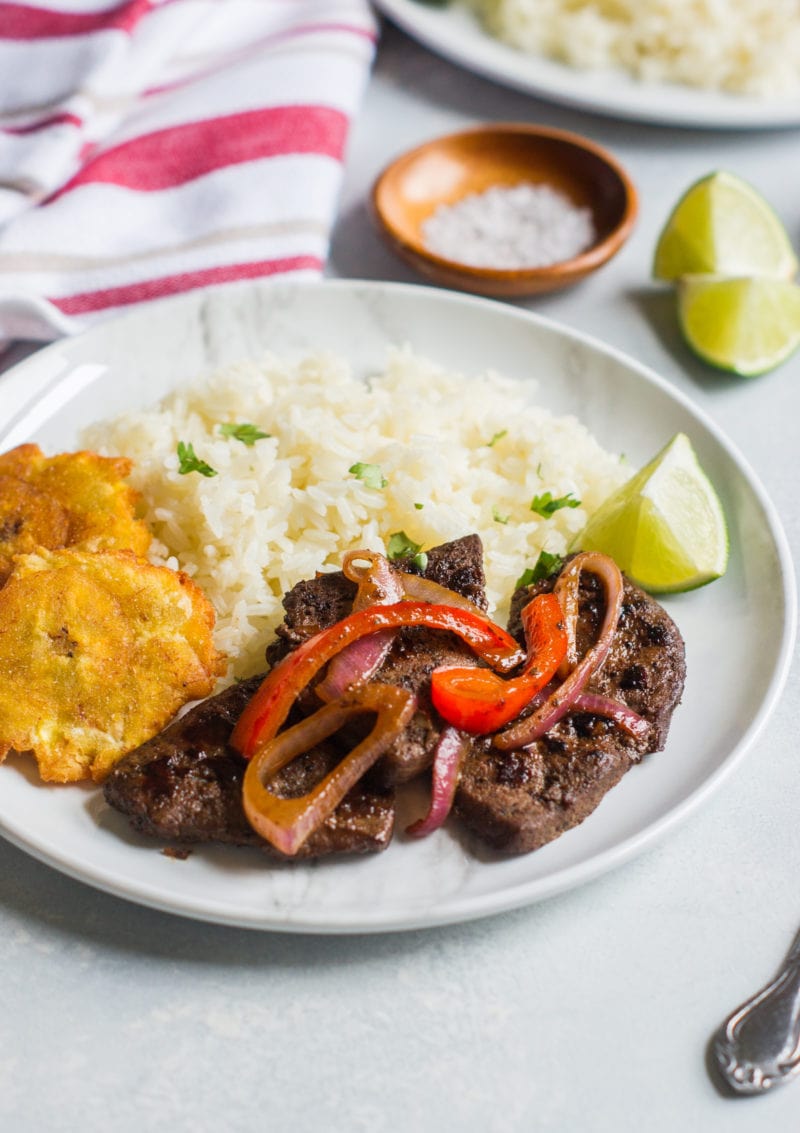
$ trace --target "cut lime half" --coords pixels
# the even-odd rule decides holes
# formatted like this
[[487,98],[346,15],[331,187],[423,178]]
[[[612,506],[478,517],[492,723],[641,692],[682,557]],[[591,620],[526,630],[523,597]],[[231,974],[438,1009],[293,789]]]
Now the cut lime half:
[[800,286],[789,281],[762,277],[742,278],[724,278],[688,276],[680,281],[678,288],[678,311],[681,328],[690,347],[705,361],[719,368],[744,376],[754,376],[775,368],[794,352],[800,343]]
[[653,270],[656,279],[673,281],[687,274],[763,275],[791,279],[798,269],[798,262],[783,224],[764,198],[746,182],[728,172],[715,172],[692,185],[676,205],[661,234],[656,249]]
[[633,582],[651,592],[675,592],[691,590],[720,577],[726,569],[729,550],[728,534],[722,506],[686,435],[679,432],[655,458],[603,503],[574,542],[573,550],[600,551],[612,557]]

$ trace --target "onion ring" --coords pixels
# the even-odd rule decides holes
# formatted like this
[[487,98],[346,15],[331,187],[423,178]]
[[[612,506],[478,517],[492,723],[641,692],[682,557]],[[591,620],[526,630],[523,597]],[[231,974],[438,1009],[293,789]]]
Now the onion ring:
[[[377,552],[357,550],[346,553],[343,558],[342,571],[349,580],[357,583],[358,589],[352,608],[354,612],[376,605],[392,604],[407,598],[468,610],[485,617],[485,611],[459,593],[419,575],[394,569],[387,558]],[[389,652],[397,631],[387,631],[353,644],[332,660],[324,678],[316,687],[315,692],[320,699],[329,702],[341,696],[349,689],[366,682],[378,671]]]
[[[387,749],[405,727],[416,709],[416,697],[397,686],[373,685],[358,690],[346,698],[325,706],[260,746],[248,765],[243,782],[243,805],[248,822],[258,834],[285,855],[294,856],[310,835],[320,827],[363,775]],[[282,798],[268,789],[269,780],[292,760],[335,732],[352,717],[367,712],[377,713],[377,719],[367,738],[361,742],[307,794],[293,798]]]
[[620,701],[596,694],[583,692],[576,699],[573,705],[574,710],[602,716],[608,718],[633,737],[638,739],[643,738],[649,730],[650,724],[646,719]]
[[[403,598],[403,588],[398,577],[399,572],[394,571],[386,557],[376,552],[358,550],[345,553],[342,562],[342,571],[346,578],[356,583],[358,589],[353,605],[353,612],[375,605],[384,605],[399,601]],[[366,569],[357,567],[359,562],[368,564]]]
[[432,580],[419,575],[403,572],[397,572],[406,597],[412,599],[429,602],[433,604],[452,606],[470,611],[478,615],[485,616],[485,610],[464,596]]
[[[384,631],[353,643],[332,659],[324,678],[315,688],[316,695],[324,701],[329,702],[342,696],[351,688],[366,682],[378,671],[389,652],[397,631]],[[351,611],[357,612],[370,606],[396,603],[403,598],[404,591],[399,572],[394,571],[384,556],[372,551],[351,551],[343,556],[342,572],[349,580],[357,583],[358,589]],[[359,563],[367,564],[366,569],[359,567]]]
[[444,824],[451,810],[460,774],[461,767],[467,750],[467,744],[464,735],[455,728],[447,726],[442,732],[435,748],[432,769],[431,801],[428,814],[407,827],[406,834],[415,837],[424,837],[438,829]]
[[580,571],[569,570],[565,567],[561,572],[553,588],[553,592],[559,600],[564,616],[564,626],[567,636],[567,652],[557,672],[562,681],[566,679],[575,667],[578,661],[577,648],[577,625],[579,610],[579,593]]
[[495,737],[494,745],[501,750],[512,750],[528,746],[543,735],[569,711],[592,675],[601,668],[609,652],[620,614],[624,585],[620,569],[610,557],[596,552],[585,552],[577,555],[567,565],[562,573],[569,572],[579,577],[584,569],[592,571],[601,579],[606,591],[606,610],[597,640],[548,699],[529,716],[508,728]]
[[249,759],[259,746],[273,738],[285,720],[296,698],[332,658],[353,642],[377,632],[418,625],[455,634],[493,669],[509,673],[525,658],[517,642],[504,630],[484,615],[474,615],[470,611],[418,602],[401,602],[386,606],[375,606],[348,616],[304,642],[282,659],[267,675],[245,707],[231,735],[230,745]]

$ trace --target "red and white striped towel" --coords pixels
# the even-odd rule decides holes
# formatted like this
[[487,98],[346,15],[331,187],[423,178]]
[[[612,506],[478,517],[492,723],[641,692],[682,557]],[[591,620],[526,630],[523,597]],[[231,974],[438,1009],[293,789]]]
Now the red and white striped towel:
[[0,338],[53,338],[136,303],[203,286],[279,274],[319,275],[324,267],[341,178],[348,126],[358,106],[374,51],[375,25],[366,0],[45,0],[11,3],[0,1]]

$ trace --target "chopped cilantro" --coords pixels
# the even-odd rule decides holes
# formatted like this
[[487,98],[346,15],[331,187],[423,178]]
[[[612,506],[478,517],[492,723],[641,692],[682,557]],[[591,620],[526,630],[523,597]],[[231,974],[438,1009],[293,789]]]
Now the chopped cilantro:
[[248,423],[224,423],[219,425],[219,431],[225,436],[238,440],[249,447],[254,445],[257,440],[270,437],[270,434],[262,431],[255,425]]
[[515,584],[515,590],[532,584],[550,576],[554,572],[560,569],[563,559],[557,555],[542,550],[534,567],[526,569]]
[[414,506],[416,510],[422,510],[424,506],[424,504],[422,503],[416,502],[415,501]]
[[534,581],[534,568],[526,568],[516,582],[514,588],[516,590],[531,585]]
[[578,508],[582,502],[574,497],[571,492],[559,498],[554,498],[551,492],[547,491],[541,495],[534,496],[529,508],[544,518],[549,518],[557,511],[563,508]]
[[492,447],[509,432],[506,428],[495,433],[487,444],[487,447]]
[[508,524],[510,516],[501,514],[498,508],[495,505],[492,510],[493,518],[495,522],[505,525]]
[[387,557],[391,562],[403,558],[410,557],[413,564],[422,572],[427,568],[428,556],[421,549],[421,544],[416,543],[408,537],[403,530],[390,535],[387,545]]
[[389,481],[384,477],[380,466],[376,464],[357,462],[350,467],[348,471],[364,483],[366,487],[378,490],[385,488]]
[[179,474],[184,475],[193,472],[197,472],[206,477],[213,477],[217,475],[217,471],[204,461],[197,457],[192,444],[179,441],[177,445],[177,453],[179,460]]
[[398,531],[390,535],[387,544],[387,556],[390,561],[394,561],[401,558],[418,553],[421,549],[421,544],[416,543],[408,537],[404,531]]

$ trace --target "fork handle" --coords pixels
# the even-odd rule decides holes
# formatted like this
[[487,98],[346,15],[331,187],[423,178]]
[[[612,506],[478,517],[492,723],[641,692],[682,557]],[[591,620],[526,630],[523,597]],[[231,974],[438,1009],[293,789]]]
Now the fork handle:
[[740,1006],[726,1019],[713,1038],[712,1047],[719,1070],[729,1087],[738,1094],[760,1094],[790,1080],[800,1072],[800,933],[783,966],[771,982]]

